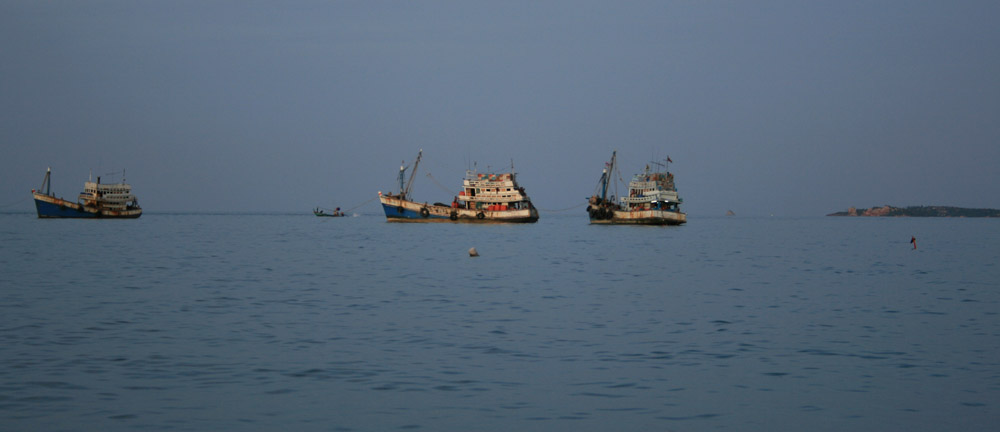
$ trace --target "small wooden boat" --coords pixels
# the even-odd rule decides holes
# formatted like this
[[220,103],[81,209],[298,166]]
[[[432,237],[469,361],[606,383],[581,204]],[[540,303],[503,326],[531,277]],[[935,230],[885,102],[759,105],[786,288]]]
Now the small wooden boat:
[[317,207],[313,211],[314,215],[318,217],[341,217],[345,216],[345,213],[341,211],[339,207],[334,210],[330,211],[327,209]]

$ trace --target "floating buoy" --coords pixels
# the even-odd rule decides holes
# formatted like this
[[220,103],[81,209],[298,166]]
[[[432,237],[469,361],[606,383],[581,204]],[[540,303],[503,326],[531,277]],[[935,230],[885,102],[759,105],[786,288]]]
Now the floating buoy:
[[469,253],[470,257],[478,257],[479,255],[476,249],[474,247],[469,249]]

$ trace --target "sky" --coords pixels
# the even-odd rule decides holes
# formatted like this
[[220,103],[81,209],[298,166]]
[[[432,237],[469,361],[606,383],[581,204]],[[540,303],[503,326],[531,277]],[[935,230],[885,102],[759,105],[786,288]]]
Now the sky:
[[146,212],[307,212],[317,205],[378,213],[377,192],[397,190],[399,164],[424,153],[411,195],[419,201],[450,202],[468,168],[505,172],[512,165],[541,215],[582,210],[614,150],[624,179],[667,156],[688,216],[722,216],[728,209],[745,216],[820,216],[852,207],[930,205],[1000,209],[1000,1],[286,1],[51,1],[5,0],[0,9],[0,211],[34,211],[29,191],[39,188],[49,166],[55,195],[75,199],[87,178],[123,170]]

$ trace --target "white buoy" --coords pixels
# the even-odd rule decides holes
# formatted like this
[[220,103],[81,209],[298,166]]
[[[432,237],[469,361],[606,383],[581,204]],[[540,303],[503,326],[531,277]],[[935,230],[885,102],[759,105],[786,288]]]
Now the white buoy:
[[478,257],[479,255],[476,249],[474,247],[469,249],[469,253],[470,257]]

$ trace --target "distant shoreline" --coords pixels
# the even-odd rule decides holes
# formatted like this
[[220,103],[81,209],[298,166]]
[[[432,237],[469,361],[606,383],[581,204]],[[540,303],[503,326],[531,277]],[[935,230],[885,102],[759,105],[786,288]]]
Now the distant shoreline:
[[1000,217],[1000,210],[996,209],[980,208],[967,208],[944,206],[912,206],[903,208],[886,205],[882,207],[860,208],[851,207],[846,211],[828,214],[827,216],[850,216],[873,217]]

